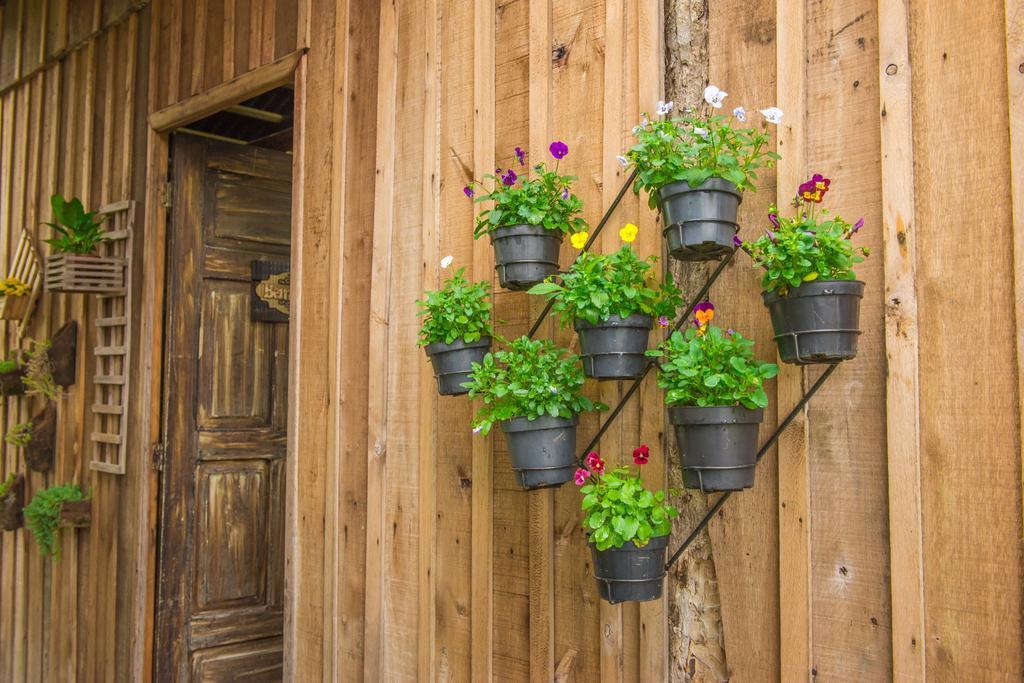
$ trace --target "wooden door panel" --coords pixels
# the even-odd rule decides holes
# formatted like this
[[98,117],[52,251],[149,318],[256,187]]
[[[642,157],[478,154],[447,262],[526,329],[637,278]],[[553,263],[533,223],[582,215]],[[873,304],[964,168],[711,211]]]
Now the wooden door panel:
[[206,279],[203,285],[201,312],[201,349],[199,383],[199,404],[198,425],[200,429],[270,427],[273,423],[271,394],[275,389],[273,335],[271,325],[250,320],[250,282]]
[[283,680],[283,639],[279,637],[241,646],[233,645],[204,650],[194,656],[192,662],[192,673],[194,681],[211,682],[244,681],[248,683],[269,683]]
[[174,140],[175,185],[170,254],[165,412],[166,466],[161,479],[160,577],[155,680],[281,680],[282,672],[285,460],[287,449],[287,324],[251,321],[251,263],[254,259],[287,261],[290,229],[290,157],[270,150],[234,149],[190,139]]

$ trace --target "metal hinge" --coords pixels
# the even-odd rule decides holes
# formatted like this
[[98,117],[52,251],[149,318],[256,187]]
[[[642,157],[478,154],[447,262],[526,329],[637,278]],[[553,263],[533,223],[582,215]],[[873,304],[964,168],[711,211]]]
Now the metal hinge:
[[173,192],[173,181],[167,180],[160,189],[160,204],[165,208],[172,208]]
[[161,443],[154,444],[152,448],[152,468],[158,471],[163,471],[165,466],[166,447],[164,443],[160,442]]

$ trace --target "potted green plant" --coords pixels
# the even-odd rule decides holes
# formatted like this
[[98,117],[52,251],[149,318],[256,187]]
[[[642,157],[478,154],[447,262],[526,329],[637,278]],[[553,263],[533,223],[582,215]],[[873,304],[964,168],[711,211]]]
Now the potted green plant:
[[565,326],[572,324],[579,335],[584,371],[587,376],[599,379],[629,379],[641,376],[647,363],[645,356],[650,331],[656,318],[666,326],[682,302],[680,293],[669,275],[659,286],[654,268],[656,256],[640,259],[629,243],[636,237],[636,225],[628,224],[619,233],[627,243],[613,254],[583,253],[563,275],[551,277],[530,289],[528,293],[546,296],[553,301],[552,308]]
[[125,259],[99,256],[96,252],[98,247],[108,236],[101,227],[105,216],[95,211],[86,212],[79,198],[68,200],[55,193],[51,198],[51,206],[54,222],[45,223],[57,233],[53,238],[44,241],[52,247],[52,254],[46,259],[44,285],[47,291],[60,292],[89,292],[110,293],[123,289]]
[[711,302],[702,302],[695,310],[695,325],[684,332],[675,332],[650,355],[660,359],[658,384],[666,393],[669,421],[674,427],[679,449],[685,487],[706,491],[739,490],[753,486],[754,481],[759,427],[768,399],[763,387],[763,381],[777,375],[778,368],[775,364],[757,361],[753,354],[753,341],[730,329],[725,331],[709,323],[715,314]]
[[58,531],[60,526],[84,526],[87,521],[85,506],[80,504],[86,502],[86,496],[77,484],[67,483],[38,491],[23,511],[26,526],[36,541],[42,554],[48,556],[59,556]]
[[573,234],[574,244],[586,230],[586,224],[581,215],[583,202],[570,191],[575,176],[559,174],[559,163],[568,153],[568,147],[564,142],[554,141],[548,149],[556,162],[552,170],[542,162],[528,169],[526,163],[526,153],[517,146],[515,152],[519,168],[498,169],[484,177],[493,184],[489,191],[481,182],[473,181],[464,188],[464,193],[476,202],[494,202],[491,207],[480,212],[477,217],[474,238],[489,234],[495,253],[495,262],[500,285],[506,289],[525,290],[558,270],[560,245],[565,233]]
[[531,340],[524,336],[511,342],[509,348],[487,354],[480,363],[475,363],[467,386],[470,398],[480,398],[484,402],[475,417],[474,431],[487,434],[495,422],[499,423],[506,436],[512,464],[519,484],[525,488],[556,486],[572,479],[576,463],[575,449],[577,417],[580,412],[606,408],[594,403],[581,392],[584,380],[578,357],[546,340]]
[[11,350],[6,359],[0,359],[0,395],[7,396],[19,396],[25,394],[25,387],[24,380],[26,371],[21,361],[21,354],[19,351]]
[[55,404],[48,401],[41,411],[34,415],[31,421],[15,424],[5,436],[5,440],[8,444],[22,449],[25,461],[28,467],[33,470],[43,472],[49,471],[52,467],[56,451],[56,438],[57,416]]
[[[754,188],[758,168],[771,165],[780,157],[768,148],[770,138],[765,129],[734,126],[733,120],[741,124],[747,121],[747,112],[741,107],[734,108],[732,120],[717,114],[706,116],[688,110],[683,117],[669,117],[673,104],[659,103],[660,119],[650,120],[646,114],[633,131],[637,142],[620,160],[626,167],[635,166],[638,172],[633,191],[646,190],[650,207],[660,207],[669,252],[676,260],[699,261],[719,258],[734,250],[733,237],[738,229],[736,217],[743,191]],[[705,100],[714,109],[720,109],[726,93],[711,84],[705,91]],[[767,123],[779,123],[783,112],[773,107],[761,111]]]
[[852,238],[864,225],[863,218],[852,224],[824,209],[816,209],[829,189],[831,181],[819,173],[801,185],[792,205],[797,209],[795,217],[782,217],[773,205],[768,216],[773,227],[756,240],[739,243],[750,254],[754,263],[765,271],[761,282],[764,302],[769,311],[781,361],[794,364],[833,363],[853,358],[857,353],[860,302],[863,297],[864,283],[856,279],[853,266],[869,255],[869,248],[852,246]]
[[32,432],[33,426],[31,422],[24,422],[16,424],[10,428],[4,438],[5,442],[15,447],[23,448],[29,444],[32,438]]
[[21,527],[23,522],[22,511],[24,503],[24,476],[11,472],[0,484],[0,527],[7,531],[12,531]]
[[599,596],[612,604],[628,601],[646,601],[661,598],[665,573],[665,555],[673,520],[679,512],[666,501],[666,492],[647,490],[640,476],[640,468],[649,461],[649,447],[640,444],[633,452],[635,471],[628,467],[620,467],[607,471],[605,462],[594,452],[588,453],[583,466],[575,471],[574,480],[582,493],[583,528],[592,552]]
[[[419,337],[419,345],[423,346],[432,364],[440,395],[466,394],[468,390],[462,386],[469,378],[473,363],[479,363],[490,349],[493,332],[491,320],[490,282],[468,282],[464,276],[464,268],[460,268],[444,282],[440,290],[426,292],[425,298],[416,302],[424,318]],[[447,255],[441,262],[442,269],[450,265],[452,257]]]
[[18,321],[23,319],[28,310],[30,303],[31,286],[13,275],[0,279],[0,319]]

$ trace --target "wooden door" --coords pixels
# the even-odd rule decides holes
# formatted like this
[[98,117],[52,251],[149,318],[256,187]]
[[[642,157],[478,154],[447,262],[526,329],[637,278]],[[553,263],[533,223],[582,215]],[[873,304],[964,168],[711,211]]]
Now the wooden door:
[[217,145],[178,135],[173,144],[173,202],[168,257],[164,424],[165,443],[161,489],[156,678],[161,681],[281,680],[282,675],[284,482],[286,446],[287,365],[288,323],[253,322],[250,307],[252,261],[289,262],[291,156],[267,149]]

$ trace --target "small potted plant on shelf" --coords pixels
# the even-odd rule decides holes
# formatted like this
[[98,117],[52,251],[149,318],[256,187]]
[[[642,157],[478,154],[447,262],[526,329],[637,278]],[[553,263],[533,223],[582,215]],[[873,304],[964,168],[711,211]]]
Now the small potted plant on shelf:
[[636,225],[628,224],[620,230],[620,236],[627,244],[612,254],[606,255],[590,252],[581,254],[565,274],[551,277],[530,289],[528,293],[542,295],[553,300],[552,308],[566,327],[571,322],[579,335],[585,375],[599,379],[629,379],[641,376],[647,363],[645,356],[649,334],[655,319],[666,326],[681,303],[681,294],[669,275],[659,286],[654,268],[656,256],[640,259],[630,245],[637,233]]
[[30,304],[31,286],[13,275],[0,279],[0,319],[7,320],[20,320],[24,318]]
[[488,190],[479,182],[473,181],[464,188],[464,193],[476,202],[492,201],[494,205],[477,215],[474,238],[489,235],[495,251],[495,261],[500,285],[506,289],[525,290],[557,271],[559,266],[559,250],[564,234],[570,233],[575,245],[588,227],[582,217],[582,201],[571,192],[571,184],[577,177],[559,174],[559,163],[568,153],[568,146],[564,142],[554,141],[548,149],[556,161],[554,169],[548,169],[544,162],[532,166],[532,177],[526,163],[526,153],[517,146],[515,150],[518,167],[503,170],[499,168],[484,177],[492,182],[492,189]]
[[79,198],[67,200],[58,194],[51,196],[51,208],[55,222],[45,223],[56,232],[55,237],[44,241],[52,247],[52,255],[46,259],[44,284],[47,291],[62,292],[88,292],[111,293],[123,289],[125,259],[99,256],[96,252],[98,246],[108,237],[102,228],[104,216],[94,211],[86,212]]
[[25,393],[25,389],[24,379],[26,374],[26,370],[21,361],[21,353],[15,350],[11,350],[5,359],[0,360],[0,395],[7,396],[19,396]]
[[571,480],[576,464],[575,450],[577,417],[580,412],[605,408],[582,395],[584,380],[578,357],[546,340],[531,340],[524,336],[513,341],[508,349],[487,354],[480,363],[475,363],[467,386],[470,398],[482,398],[483,404],[475,417],[474,431],[487,434],[495,422],[499,423],[506,436],[512,464],[519,484],[525,488],[556,486]]
[[0,484],[0,527],[7,531],[12,531],[22,526],[23,521],[22,510],[24,503],[24,476],[11,472]]
[[[658,112],[664,118],[651,120],[646,115],[632,131],[638,142],[619,160],[626,167],[635,166],[637,173],[633,191],[647,191],[651,208],[659,206],[663,219],[663,234],[667,239],[669,253],[676,259],[687,261],[713,260],[728,254],[734,249],[733,238],[738,229],[737,214],[743,191],[754,188],[758,168],[771,165],[780,157],[768,148],[770,138],[765,129],[734,126],[747,122],[748,115],[743,107],[734,108],[732,119],[716,114],[704,116],[688,110],[683,117],[669,117],[673,103],[659,103]],[[713,109],[720,109],[727,94],[711,84],[705,89],[704,98]],[[778,124],[783,112],[773,107],[761,111],[767,123]]]
[[753,355],[753,341],[730,329],[725,331],[709,323],[714,315],[714,307],[709,301],[696,306],[694,326],[684,332],[676,331],[650,355],[660,359],[658,386],[665,390],[670,422],[674,427],[679,448],[685,487],[706,491],[739,490],[753,486],[754,481],[759,427],[768,399],[763,387],[763,381],[775,376],[778,370],[775,364],[757,361]]
[[739,244],[765,272],[762,278],[763,300],[769,310],[780,357],[783,362],[797,364],[832,363],[853,358],[857,353],[860,302],[863,297],[864,283],[856,279],[853,266],[869,255],[869,248],[852,246],[852,237],[864,226],[863,218],[852,224],[824,209],[816,209],[829,189],[831,181],[820,174],[801,184],[793,204],[797,211],[794,217],[783,217],[773,205],[768,216],[772,226],[759,239]]
[[38,491],[23,511],[26,526],[35,539],[42,554],[48,556],[59,556],[58,529],[63,526],[79,527],[88,525],[88,500],[79,486],[71,483],[51,487]]
[[[493,332],[491,320],[490,282],[469,282],[463,277],[464,269],[460,268],[445,282],[440,290],[426,292],[425,299],[417,301],[423,321],[419,337],[419,345],[423,346],[433,366],[440,395],[466,394],[468,390],[462,386],[468,381],[473,363],[480,363],[490,349]],[[441,262],[441,267],[446,268],[451,264],[452,256],[446,256]]]
[[575,471],[574,480],[583,496],[581,505],[584,515],[583,525],[593,555],[595,576],[601,598],[613,604],[628,601],[646,601],[661,598],[665,573],[665,555],[673,520],[679,512],[665,501],[665,491],[652,491],[646,488],[640,476],[640,467],[648,463],[649,448],[642,444],[633,451],[636,472],[626,466],[607,471],[605,462],[594,451],[587,455],[583,466]]

